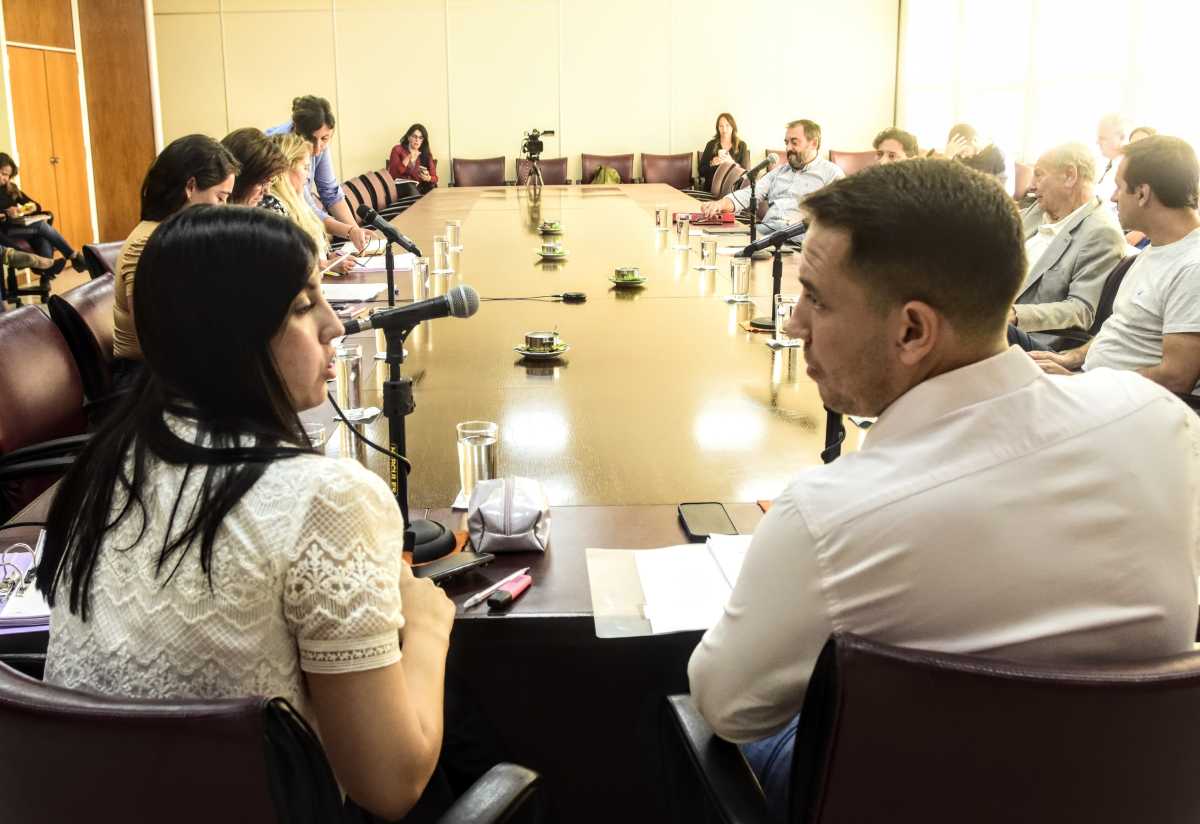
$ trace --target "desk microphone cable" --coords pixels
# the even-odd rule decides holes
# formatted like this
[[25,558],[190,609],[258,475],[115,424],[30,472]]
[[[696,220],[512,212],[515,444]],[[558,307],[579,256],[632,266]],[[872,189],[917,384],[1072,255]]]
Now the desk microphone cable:
[[405,457],[372,441],[359,432],[355,425],[346,416],[336,401],[332,392],[327,392],[328,398],[336,413],[346,425],[348,429],[356,438],[377,451],[400,462],[405,468],[406,475],[410,475],[413,467],[410,461]]

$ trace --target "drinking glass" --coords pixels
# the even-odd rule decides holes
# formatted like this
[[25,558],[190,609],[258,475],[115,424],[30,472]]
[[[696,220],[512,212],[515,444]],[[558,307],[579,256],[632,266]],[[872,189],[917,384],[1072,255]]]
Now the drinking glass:
[[449,259],[450,251],[449,242],[445,236],[435,236],[433,243],[433,272],[437,274],[446,274],[453,271]]
[[677,219],[676,228],[676,240],[674,248],[679,249],[689,248],[690,244],[690,217],[683,215],[679,215]]
[[361,407],[361,379],[362,345],[343,344],[335,348],[334,362],[336,379],[336,400],[342,411]]
[[696,269],[703,270],[714,270],[718,268],[716,264],[717,258],[717,240],[714,238],[703,238],[700,244],[701,255],[700,262]]
[[462,239],[462,224],[461,220],[447,220],[445,235],[447,239],[450,251],[459,252],[463,250]]
[[655,226],[656,230],[665,232],[670,229],[668,206],[661,204],[655,206]]
[[326,428],[324,423],[304,423],[303,427],[305,435],[313,449],[320,451],[325,441],[325,436]]
[[482,421],[467,421],[457,424],[457,443],[460,483],[464,496],[469,499],[477,481],[491,479],[496,476],[497,460],[498,425],[492,422]]
[[412,281],[413,301],[425,300],[428,296],[429,282],[429,269],[430,261],[428,257],[417,257],[414,262],[412,273]]
[[774,338],[780,345],[789,346],[798,346],[802,342],[798,339],[790,337],[784,329],[794,309],[799,301],[799,294],[779,294],[774,297],[774,309],[775,329]]
[[749,287],[752,258],[735,256],[731,260],[730,266],[731,284],[731,301],[740,303],[749,301]]

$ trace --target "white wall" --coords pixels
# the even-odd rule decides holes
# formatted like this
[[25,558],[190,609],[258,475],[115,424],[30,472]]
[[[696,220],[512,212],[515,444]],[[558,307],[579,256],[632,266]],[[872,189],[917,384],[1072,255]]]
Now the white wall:
[[164,139],[200,130],[218,137],[243,125],[270,126],[287,120],[292,97],[313,92],[331,99],[338,118],[333,157],[343,177],[381,167],[392,146],[413,121],[427,126],[443,180],[449,177],[449,158],[506,156],[511,179],[523,132],[535,127],[559,132],[547,140],[545,157],[568,156],[571,177],[579,176],[579,153],[701,151],[719,111],[732,111],[754,156],[781,144],[786,121],[807,116],[823,125],[825,148],[865,150],[878,129],[892,124],[899,0],[647,0],[430,0],[421,4],[392,0],[154,0]]

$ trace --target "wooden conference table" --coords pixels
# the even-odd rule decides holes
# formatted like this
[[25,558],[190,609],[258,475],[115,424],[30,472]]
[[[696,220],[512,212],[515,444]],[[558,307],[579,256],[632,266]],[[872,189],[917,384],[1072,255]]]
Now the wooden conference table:
[[[698,202],[665,185],[545,187],[538,205],[520,187],[435,189],[394,222],[427,253],[448,219],[462,220],[464,249],[453,261],[455,273],[432,284],[436,294],[462,282],[476,287],[484,301],[475,317],[426,321],[409,336],[404,373],[414,380],[415,412],[406,419],[412,511],[463,529],[463,513],[448,510],[459,488],[454,424],[475,418],[499,423],[499,471],[541,480],[553,506],[550,550],[543,556],[509,555],[446,586],[456,603],[515,568],[531,565],[535,583],[506,616],[459,608],[449,665],[496,728],[507,757],[543,773],[556,821],[664,821],[668,815],[655,721],[664,693],[687,691],[686,663],[700,633],[624,639],[596,639],[584,552],[587,547],[649,548],[685,542],[674,511],[681,501],[724,501],[740,531],[751,532],[762,515],[754,500],[774,498],[800,469],[818,463],[824,435],[824,411],[797,349],[774,352],[739,322],[770,311],[770,262],[754,263],[751,288],[755,304],[727,304],[729,255],[718,256],[718,271],[699,271],[699,237],[688,253],[671,249],[672,237],[654,230],[654,207],[664,203],[673,211],[697,211]],[[513,350],[527,331],[556,328],[572,349],[556,362],[524,362]],[[333,421],[328,404],[303,416],[329,424],[328,454],[353,454],[386,478],[386,458],[358,446]],[[366,332],[351,339],[364,347],[362,404],[380,406],[385,367],[373,359],[375,335]],[[566,261],[539,262],[537,224],[552,217],[563,221]],[[641,290],[616,290],[608,279],[618,265],[637,265],[649,279]],[[492,299],[547,295],[567,291],[587,292],[586,304]],[[38,649],[38,640],[26,636],[0,638],[2,649]],[[784,292],[797,290],[795,255],[785,258]],[[404,270],[396,278],[400,301],[412,298],[412,277]],[[385,419],[364,428],[376,441],[387,442]],[[40,500],[19,518],[35,520],[46,503]],[[383,281],[381,274],[359,274],[344,281]],[[731,236],[722,245],[745,244]],[[3,537],[20,541],[20,530]]]

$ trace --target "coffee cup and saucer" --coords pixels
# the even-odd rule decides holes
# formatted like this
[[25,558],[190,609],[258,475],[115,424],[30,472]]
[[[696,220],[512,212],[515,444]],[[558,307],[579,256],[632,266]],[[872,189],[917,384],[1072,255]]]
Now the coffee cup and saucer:
[[568,252],[563,248],[561,242],[556,240],[543,241],[538,251],[539,255],[545,259],[556,259],[565,258]]
[[540,233],[552,235],[563,233],[562,221],[555,219],[541,221],[539,228]]
[[618,287],[635,287],[640,286],[646,282],[647,278],[642,275],[639,268],[634,266],[624,266],[615,268],[614,275],[609,280]]
[[523,346],[513,347],[515,351],[523,357],[535,360],[546,360],[556,358],[566,353],[571,347],[567,344],[562,342],[557,331],[532,331],[525,334]]

